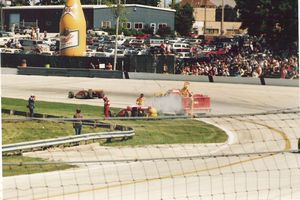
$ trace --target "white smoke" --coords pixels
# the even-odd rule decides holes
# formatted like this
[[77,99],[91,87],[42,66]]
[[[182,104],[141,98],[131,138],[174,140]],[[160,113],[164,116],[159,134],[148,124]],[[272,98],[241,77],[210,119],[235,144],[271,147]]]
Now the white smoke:
[[175,114],[183,113],[184,110],[182,104],[182,100],[180,96],[172,96],[172,95],[170,96],[154,97],[150,99],[149,100],[149,104],[152,106],[157,109],[158,113],[162,113]]

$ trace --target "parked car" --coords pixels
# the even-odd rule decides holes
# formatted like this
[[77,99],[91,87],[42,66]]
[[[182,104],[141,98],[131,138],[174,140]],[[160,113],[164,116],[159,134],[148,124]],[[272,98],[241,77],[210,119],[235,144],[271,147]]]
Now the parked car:
[[0,31],[0,47],[5,47],[8,42],[12,39],[12,37],[9,33],[4,31]]
[[3,53],[7,53],[16,54],[21,52],[23,50],[19,49],[12,49],[8,48],[10,49],[4,49],[0,52]]
[[[106,50],[102,51],[104,52],[95,52],[95,57],[113,57],[115,54],[115,49],[108,49]],[[124,57],[125,55],[125,51],[121,49],[118,49],[117,52],[117,57]]]
[[150,45],[150,47],[160,47],[161,43],[165,43],[165,40],[163,39],[150,39],[145,42],[145,43]]
[[23,34],[21,35],[31,34],[32,32],[32,28],[31,27],[21,26],[20,27],[16,27],[14,30],[14,33],[17,34]]
[[143,35],[138,35],[137,34],[136,39],[143,39],[143,40],[147,39],[152,35],[148,34],[141,34]]
[[94,29],[91,29],[87,30],[87,33],[93,36],[99,36],[108,35],[108,32],[107,32],[100,30]]
[[42,40],[25,39],[20,39],[19,41],[22,46],[22,49],[26,51],[37,51],[41,52],[46,51],[50,51],[50,46],[45,44],[44,44]]
[[129,45],[132,46],[140,46],[144,44],[144,39],[132,39],[129,41]]
[[176,57],[181,58],[191,58],[191,56],[192,56],[190,52],[178,52],[176,55]]

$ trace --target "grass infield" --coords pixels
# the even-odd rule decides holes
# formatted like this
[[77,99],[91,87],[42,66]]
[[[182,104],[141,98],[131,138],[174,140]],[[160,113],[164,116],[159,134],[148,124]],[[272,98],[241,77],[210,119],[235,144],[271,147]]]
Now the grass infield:
[[[227,136],[224,131],[212,125],[192,119],[180,119],[168,120],[107,120],[106,123],[110,123],[129,126],[135,130],[135,136],[131,139],[123,141],[119,140],[115,140],[111,143],[100,142],[101,145],[118,146],[138,146],[154,144],[173,144],[196,143],[219,143],[227,141]],[[72,123],[41,121],[26,121],[14,122],[4,121],[2,124],[2,140],[4,144],[28,141],[66,136],[74,134]],[[80,108],[85,118],[98,118],[103,117],[103,107],[100,106],[80,105],[61,103],[44,102],[36,100],[36,113],[50,114],[68,117],[72,117],[76,108]],[[4,166],[4,175],[10,175],[34,173],[40,172],[40,168],[44,171],[62,170],[73,166],[67,165],[53,165],[51,166],[45,166],[41,167],[37,166],[38,170],[29,170],[28,167],[20,166],[16,166],[12,167]],[[27,111],[27,101],[18,99],[2,98],[2,108],[23,111]],[[28,158],[27,157],[4,157],[3,162],[23,162],[19,159],[29,159],[29,162],[37,161],[41,163],[42,159],[36,158]],[[83,133],[106,131],[103,129],[83,126]],[[119,109],[113,108],[112,110],[115,114]],[[2,117],[9,117],[9,115],[2,114]],[[16,170],[16,172],[7,172],[6,170],[12,171]]]

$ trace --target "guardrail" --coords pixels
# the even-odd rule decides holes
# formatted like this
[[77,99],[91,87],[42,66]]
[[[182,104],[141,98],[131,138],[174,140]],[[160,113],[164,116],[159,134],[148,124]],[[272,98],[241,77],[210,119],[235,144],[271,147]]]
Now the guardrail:
[[[84,141],[89,141],[93,140],[106,139],[108,143],[114,138],[131,139],[135,134],[134,130],[130,127],[114,124],[103,123],[98,121],[100,119],[82,119],[83,125],[88,125],[100,127],[108,128],[115,131],[92,133],[78,135],[68,136],[57,138],[41,140],[32,141],[19,143],[2,145],[2,152],[4,155],[6,154],[15,152],[20,153],[32,150],[44,149],[49,147],[63,145],[76,145]],[[56,121],[73,122],[75,118],[65,118],[57,116],[35,113],[35,118],[3,118],[2,121],[18,121],[35,120],[52,121]],[[2,109],[2,113],[15,114],[23,116],[27,116],[26,112],[10,110],[11,109]]]
[[2,145],[2,151],[3,153],[14,152],[23,152],[36,150],[41,149],[43,149],[55,146],[70,144],[78,144],[79,142],[86,141],[105,139],[111,140],[113,138],[122,138],[127,139],[132,138],[135,134],[134,130],[131,130],[127,131],[121,131],[107,132],[93,133],[63,137],[52,139],[41,140],[26,142],[12,144]]

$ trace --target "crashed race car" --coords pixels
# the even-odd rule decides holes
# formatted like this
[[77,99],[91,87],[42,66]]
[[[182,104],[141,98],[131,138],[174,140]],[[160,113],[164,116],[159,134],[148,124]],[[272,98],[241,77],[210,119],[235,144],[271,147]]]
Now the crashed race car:
[[138,106],[137,105],[133,106],[128,106],[124,109],[120,110],[119,113],[115,116],[120,117],[157,117],[157,112],[155,108],[151,106],[146,107],[142,106]]
[[68,96],[68,98],[85,99],[104,98],[104,94],[103,90],[94,90],[90,89],[86,90],[82,89],[84,90],[81,90],[76,93],[72,92],[74,91],[69,91]]

